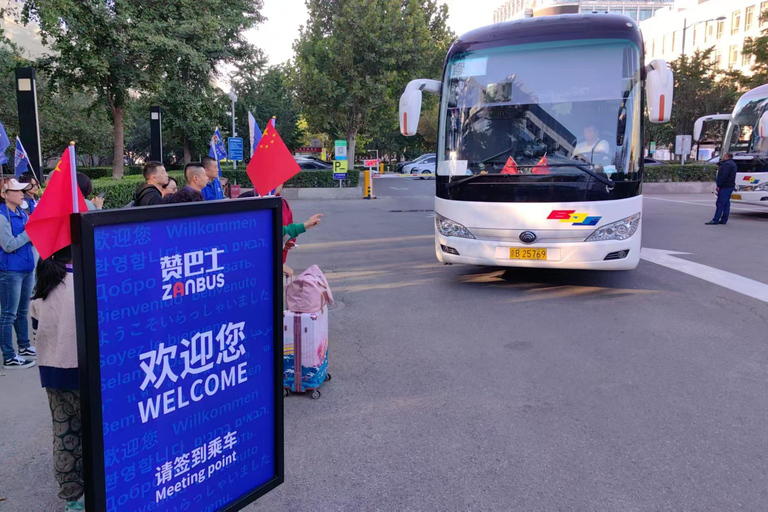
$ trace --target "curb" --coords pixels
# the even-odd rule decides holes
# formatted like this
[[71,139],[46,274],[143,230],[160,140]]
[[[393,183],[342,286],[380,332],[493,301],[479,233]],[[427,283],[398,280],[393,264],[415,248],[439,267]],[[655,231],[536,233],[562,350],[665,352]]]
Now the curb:
[[700,194],[713,193],[715,190],[715,184],[712,182],[666,182],[662,183],[643,183],[643,188],[642,190],[644,194]]
[[362,189],[359,187],[350,187],[346,188],[284,188],[281,194],[286,200],[329,200],[352,199],[358,199],[362,198]]

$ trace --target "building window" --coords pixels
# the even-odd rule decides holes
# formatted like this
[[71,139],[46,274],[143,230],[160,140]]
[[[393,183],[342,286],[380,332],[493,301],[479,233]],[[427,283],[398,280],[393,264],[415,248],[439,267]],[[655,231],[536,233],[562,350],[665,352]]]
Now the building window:
[[750,67],[751,65],[751,56],[747,54],[742,54],[742,67]]
[[745,11],[745,32],[749,31],[753,28],[754,22],[754,16],[755,6],[748,6]]
[[739,32],[741,19],[741,15],[740,10],[738,11],[734,11],[732,15],[731,34],[735,34]]
[[731,45],[729,49],[729,55],[728,68],[732,68],[738,64],[739,54],[739,50],[737,45]]
[[717,26],[716,37],[718,40],[722,37],[724,30],[724,20],[722,20],[717,22]]
[[636,21],[638,20],[638,14],[636,9],[632,9],[634,10],[627,11],[626,14],[631,18]]
[[666,53],[666,35],[664,35],[662,36],[661,55],[665,55]]
[[677,31],[676,31],[672,33],[671,50],[672,53],[676,52],[676,46],[678,38],[677,37]]
[[655,37],[652,41],[651,52],[651,56],[654,57],[656,56],[656,42]]
[[692,45],[694,46],[696,45],[697,37],[697,26],[695,25],[693,26],[692,37]]
[[619,8],[611,8],[610,11],[612,13],[622,14],[623,11],[621,7],[617,7]]
[[640,9],[639,13],[639,17],[640,21],[642,21],[648,19],[652,17],[653,13],[651,9]]
[[760,20],[760,27],[768,26],[768,13],[765,12],[768,11],[768,0],[760,3],[760,11],[758,15]]
[[712,64],[717,68],[721,67],[721,56],[720,51],[716,49],[716,50],[713,51],[712,56]]

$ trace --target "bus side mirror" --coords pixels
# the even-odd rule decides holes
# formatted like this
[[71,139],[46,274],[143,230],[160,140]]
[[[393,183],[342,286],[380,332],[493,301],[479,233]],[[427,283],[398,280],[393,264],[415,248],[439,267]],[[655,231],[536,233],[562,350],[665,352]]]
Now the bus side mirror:
[[429,92],[440,93],[441,82],[435,80],[421,79],[410,81],[400,99],[399,110],[400,131],[405,136],[414,136],[417,132],[421,111],[422,101],[422,89]]
[[765,111],[760,118],[758,128],[758,133],[759,137],[764,138],[768,138],[768,111]]
[[665,123],[669,121],[671,116],[672,108],[674,85],[674,79],[672,71],[664,60],[660,59],[655,59],[646,67],[646,97],[650,121],[653,123]]
[[719,121],[729,121],[733,118],[730,114],[717,114],[715,115],[711,115],[703,116],[697,119],[694,124],[693,139],[696,143],[700,140],[704,122]]

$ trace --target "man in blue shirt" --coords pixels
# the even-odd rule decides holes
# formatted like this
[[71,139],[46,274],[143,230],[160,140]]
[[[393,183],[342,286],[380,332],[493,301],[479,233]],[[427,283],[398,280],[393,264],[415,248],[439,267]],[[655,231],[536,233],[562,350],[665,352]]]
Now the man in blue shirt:
[[201,192],[206,201],[211,200],[217,200],[225,198],[219,177],[218,164],[215,158],[209,157],[204,157],[202,161],[208,179],[208,183]]

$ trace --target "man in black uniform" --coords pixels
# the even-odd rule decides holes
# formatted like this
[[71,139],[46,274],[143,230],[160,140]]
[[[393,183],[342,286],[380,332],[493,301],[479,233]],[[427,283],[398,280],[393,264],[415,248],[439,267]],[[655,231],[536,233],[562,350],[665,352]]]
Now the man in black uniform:
[[162,187],[168,183],[169,177],[165,168],[161,162],[153,161],[148,161],[143,168],[143,175],[146,182],[136,192],[134,198],[134,206],[142,206],[158,204],[162,202]]
[[718,165],[718,170],[716,178],[716,187],[717,192],[716,211],[713,220],[706,223],[708,225],[726,224],[729,217],[731,196],[735,188],[735,182],[737,170],[737,166],[733,159],[733,154],[729,152],[724,154]]

